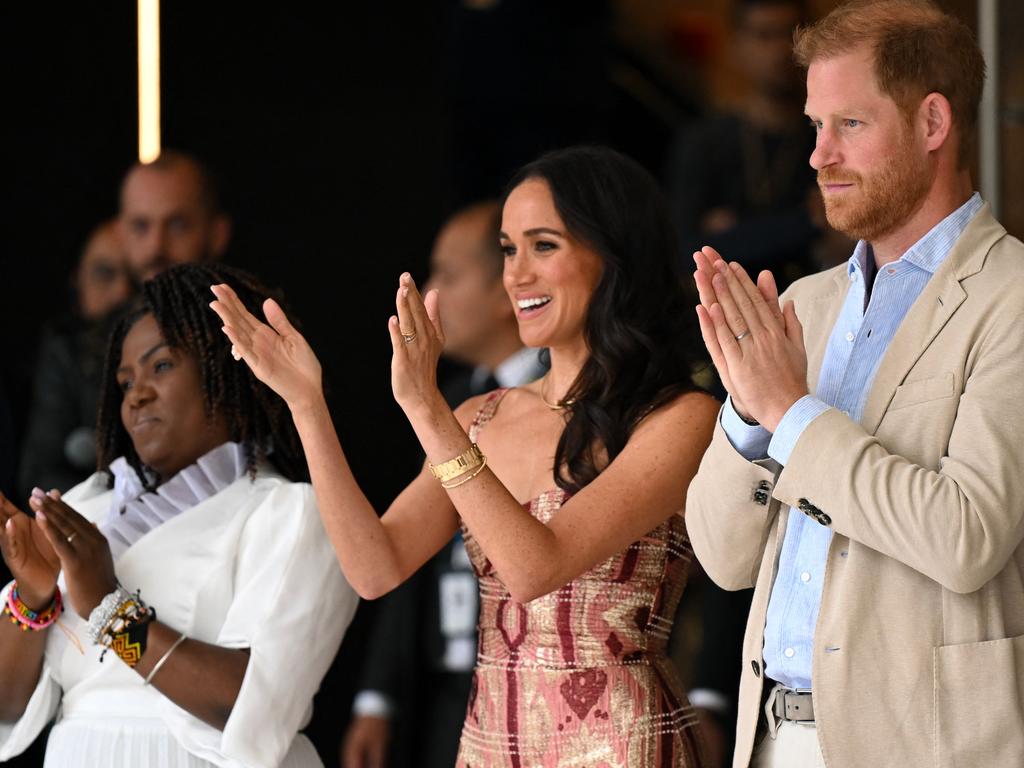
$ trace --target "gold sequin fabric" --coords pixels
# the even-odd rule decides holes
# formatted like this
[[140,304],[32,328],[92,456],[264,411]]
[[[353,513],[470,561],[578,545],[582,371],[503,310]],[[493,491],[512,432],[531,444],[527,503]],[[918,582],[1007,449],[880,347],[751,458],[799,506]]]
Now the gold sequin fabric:
[[[584,768],[692,768],[700,766],[696,719],[665,652],[673,617],[684,586],[691,551],[682,516],[675,514],[648,535],[556,591],[525,604],[513,600],[470,532],[463,528],[464,540],[480,585],[479,647],[457,764],[458,768]],[[554,488],[524,506],[539,521],[548,523],[568,497],[564,491]],[[474,423],[474,434],[487,422],[503,392],[498,392],[487,402]]]

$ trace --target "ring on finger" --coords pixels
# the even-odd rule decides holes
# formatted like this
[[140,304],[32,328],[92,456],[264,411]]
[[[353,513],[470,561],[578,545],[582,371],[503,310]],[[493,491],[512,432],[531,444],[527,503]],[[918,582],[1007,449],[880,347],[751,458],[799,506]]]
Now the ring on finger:
[[750,335],[750,330],[748,329],[734,337],[737,342],[738,342]]
[[412,343],[417,337],[417,333],[414,328],[411,332],[400,328],[400,333],[405,343],[408,344]]

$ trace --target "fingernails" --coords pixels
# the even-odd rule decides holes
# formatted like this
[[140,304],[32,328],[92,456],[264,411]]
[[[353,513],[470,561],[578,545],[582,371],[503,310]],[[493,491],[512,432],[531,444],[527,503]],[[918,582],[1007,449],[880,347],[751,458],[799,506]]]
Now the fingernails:
[[60,499],[60,492],[56,489],[52,489],[45,495],[51,498],[51,499],[58,500]]
[[42,508],[36,509],[36,518],[41,521],[46,522],[47,518]]
[[409,292],[408,288],[403,288],[402,291],[402,295],[403,297],[407,297]]
[[31,495],[33,498],[41,500],[41,499],[45,498],[46,494],[42,489],[38,487],[34,487],[31,492]]

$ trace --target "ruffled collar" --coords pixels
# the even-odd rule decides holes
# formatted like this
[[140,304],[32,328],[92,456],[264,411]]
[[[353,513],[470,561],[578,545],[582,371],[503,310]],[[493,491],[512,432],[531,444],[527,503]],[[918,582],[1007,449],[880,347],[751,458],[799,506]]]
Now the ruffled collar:
[[246,456],[240,443],[226,442],[198,459],[195,463],[183,469],[152,491],[147,491],[138,475],[123,457],[117,459],[108,467],[114,478],[113,496],[106,517],[98,526],[108,541],[115,561],[131,546],[149,532],[181,513],[208,499],[233,483],[246,472]]

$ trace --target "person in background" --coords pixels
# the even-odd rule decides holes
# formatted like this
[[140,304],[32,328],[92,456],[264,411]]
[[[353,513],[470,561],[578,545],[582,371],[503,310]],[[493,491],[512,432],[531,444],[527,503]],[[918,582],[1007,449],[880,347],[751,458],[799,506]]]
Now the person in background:
[[814,174],[805,162],[814,145],[814,134],[802,112],[803,90],[800,73],[792,58],[792,30],[804,19],[804,4],[799,0],[737,0],[733,13],[735,60],[749,88],[739,108],[713,115],[679,130],[665,173],[671,208],[686,254],[707,243],[742,261],[752,269],[771,269],[783,285],[813,269],[812,248],[819,234],[813,218]]
[[139,282],[149,279],[168,267],[177,264],[220,260],[228,246],[232,229],[231,220],[222,209],[218,187],[209,169],[193,156],[177,150],[165,149],[155,161],[146,164],[138,163],[130,168],[123,179],[120,195],[120,222],[130,271]]
[[96,465],[95,437],[96,413],[104,351],[112,322],[112,313],[130,297],[133,289],[127,266],[127,258],[117,220],[110,220],[96,227],[87,240],[72,280],[76,309],[52,324],[41,339],[33,389],[33,397],[21,453],[18,488],[25,498],[33,486],[51,489],[67,490],[93,473]]
[[[457,536],[404,584],[379,601],[363,664],[362,688],[354,702],[353,719],[343,742],[341,761],[343,768],[417,767],[422,768],[451,768],[455,761],[471,683],[477,643],[478,587],[461,535]],[[545,371],[536,351],[522,345],[515,313],[501,280],[505,257],[499,244],[501,209],[499,201],[484,201],[460,210],[446,222],[435,241],[427,290],[438,289],[444,320],[444,356],[468,367],[441,386],[446,400],[453,408],[468,398],[502,387],[516,387],[535,379]]]

